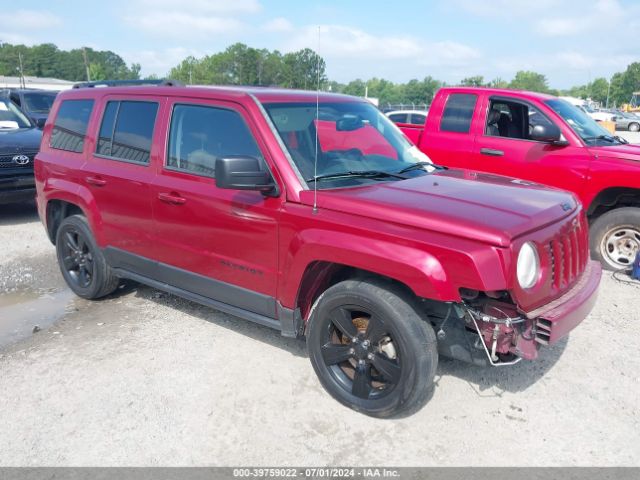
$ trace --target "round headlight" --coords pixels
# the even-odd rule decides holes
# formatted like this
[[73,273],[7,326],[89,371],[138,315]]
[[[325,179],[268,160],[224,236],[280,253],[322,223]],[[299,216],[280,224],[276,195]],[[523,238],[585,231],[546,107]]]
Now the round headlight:
[[540,269],[540,263],[538,254],[536,248],[531,242],[526,242],[521,248],[518,256],[517,265],[517,276],[520,286],[525,289],[533,287],[536,283],[539,277]]

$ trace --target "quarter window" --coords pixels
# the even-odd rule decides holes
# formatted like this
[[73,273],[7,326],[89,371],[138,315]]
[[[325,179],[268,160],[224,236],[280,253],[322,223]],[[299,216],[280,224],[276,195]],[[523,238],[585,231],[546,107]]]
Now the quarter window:
[[217,159],[232,156],[245,156],[263,159],[253,136],[240,115],[236,112],[231,110],[207,106],[182,104],[174,107],[171,121],[168,150],[167,167],[209,177],[215,178],[215,164]]
[[472,119],[477,99],[477,95],[473,94],[451,94],[447,100],[441,121],[440,130],[459,133],[468,133],[470,129]]
[[84,142],[87,128],[94,102],[93,100],[66,100],[61,103],[54,124],[50,140],[50,147],[56,149],[79,153],[83,151]]
[[141,163],[149,163],[150,153],[154,127],[158,106],[157,102],[133,101],[109,101],[105,109],[99,135],[96,153],[112,158]]

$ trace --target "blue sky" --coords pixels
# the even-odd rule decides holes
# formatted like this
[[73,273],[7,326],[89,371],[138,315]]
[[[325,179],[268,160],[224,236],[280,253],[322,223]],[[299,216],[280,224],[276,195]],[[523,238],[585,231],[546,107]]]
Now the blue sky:
[[465,76],[482,75],[487,79],[500,77],[509,81],[517,70],[528,69],[545,73],[553,87],[564,88],[623,70],[633,61],[640,61],[640,2],[633,0],[428,0],[412,2],[327,0],[321,1],[217,0],[114,0],[103,2],[34,0],[23,3],[1,0],[4,20],[0,26],[0,41],[29,44],[51,42],[65,49],[84,46],[115,51],[129,63],[141,62],[143,74],[164,74],[187,55],[201,56],[218,51],[235,42],[287,52],[306,47],[318,49],[318,25],[321,29],[320,54],[326,59],[328,78],[344,82],[356,78],[381,77],[400,82],[429,75],[453,84]]

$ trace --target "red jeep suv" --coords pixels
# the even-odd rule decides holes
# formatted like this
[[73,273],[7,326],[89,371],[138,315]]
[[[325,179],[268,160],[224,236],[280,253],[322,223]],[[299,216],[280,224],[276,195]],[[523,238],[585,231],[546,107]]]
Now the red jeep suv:
[[537,357],[539,347],[557,341],[583,320],[595,302],[601,271],[599,264],[589,260],[587,223],[574,195],[509,178],[441,167],[431,164],[382,113],[365,100],[342,95],[263,88],[186,87],[170,85],[93,88],[87,85],[59,94],[48,119],[36,167],[38,209],[51,241],[55,244],[61,272],[72,290],[81,297],[95,299],[112,293],[121,278],[132,279],[277,330],[288,336],[306,338],[311,363],[327,391],[344,405],[373,416],[386,417],[421,404],[432,387],[439,354],[480,365],[506,365]]

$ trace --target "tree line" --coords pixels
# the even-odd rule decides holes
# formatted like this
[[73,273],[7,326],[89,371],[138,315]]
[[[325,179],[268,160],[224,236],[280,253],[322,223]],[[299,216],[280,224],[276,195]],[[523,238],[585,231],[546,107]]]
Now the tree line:
[[61,50],[54,44],[48,43],[31,46],[14,45],[0,41],[0,76],[26,76],[49,77],[72,81],[100,80],[111,79],[139,79],[141,66],[135,63],[130,66],[118,55],[111,51],[98,51],[88,47],[69,50]]
[[[224,50],[201,58],[187,57],[169,71],[166,76],[189,84],[254,85],[280,86],[290,88],[315,89],[319,82],[321,89],[341,93],[379,98],[380,104],[429,104],[437,90],[447,84],[430,76],[398,84],[382,78],[357,79],[344,83],[329,80],[326,75],[326,62],[317,53],[308,48],[284,54],[277,50],[259,49],[240,43],[235,43]],[[50,43],[31,46],[9,44],[0,42],[0,75],[10,76],[27,75],[58,78],[73,81],[116,79],[140,79],[141,65],[136,63],[129,66],[120,56],[111,51],[97,51],[90,48],[81,48],[65,51]],[[518,71],[510,81],[499,78],[487,81],[480,75],[465,77],[458,85],[520,89],[559,95],[569,95],[585,99],[589,98],[603,105],[620,105],[629,101],[634,91],[640,91],[640,61],[629,64],[625,71],[615,73],[610,81],[605,78],[597,78],[588,83],[563,90],[551,89],[545,75],[531,71]]]

